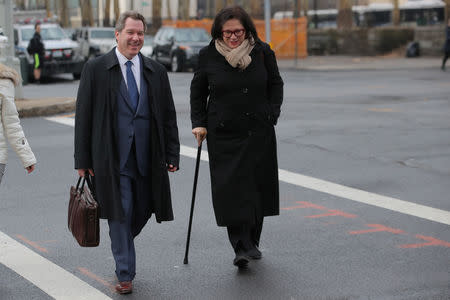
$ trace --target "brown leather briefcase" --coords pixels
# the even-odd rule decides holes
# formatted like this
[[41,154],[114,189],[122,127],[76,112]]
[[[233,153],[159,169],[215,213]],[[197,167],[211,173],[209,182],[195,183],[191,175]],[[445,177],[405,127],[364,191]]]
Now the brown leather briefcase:
[[85,177],[80,177],[77,183],[76,187],[71,186],[70,191],[70,197],[68,211],[68,228],[81,247],[94,247],[99,245],[99,209],[98,204],[95,199],[95,195],[89,175]]

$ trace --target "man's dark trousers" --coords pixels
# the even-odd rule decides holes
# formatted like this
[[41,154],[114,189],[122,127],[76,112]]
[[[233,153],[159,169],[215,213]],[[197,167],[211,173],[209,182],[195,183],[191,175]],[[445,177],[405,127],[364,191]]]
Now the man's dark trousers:
[[135,235],[141,230],[145,223],[147,217],[138,214],[151,204],[149,200],[150,191],[150,144],[150,122],[151,118],[150,103],[147,92],[147,84],[141,75],[141,86],[138,107],[134,108],[128,96],[127,88],[123,79],[120,86],[117,100],[118,116],[118,131],[117,138],[120,156],[120,188],[124,220],[108,220],[110,230],[111,246],[116,265],[116,274],[119,281],[130,281],[134,279],[136,269],[134,239]]

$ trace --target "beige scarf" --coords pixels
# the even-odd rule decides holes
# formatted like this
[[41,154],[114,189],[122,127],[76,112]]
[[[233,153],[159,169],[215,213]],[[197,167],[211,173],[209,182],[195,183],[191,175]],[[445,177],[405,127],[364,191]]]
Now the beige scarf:
[[225,57],[225,58],[230,65],[235,68],[237,67],[243,70],[250,64],[252,60],[249,55],[254,47],[254,42],[252,37],[244,40],[238,47],[233,49],[226,45],[226,44],[223,40],[215,39],[215,46],[218,52]]

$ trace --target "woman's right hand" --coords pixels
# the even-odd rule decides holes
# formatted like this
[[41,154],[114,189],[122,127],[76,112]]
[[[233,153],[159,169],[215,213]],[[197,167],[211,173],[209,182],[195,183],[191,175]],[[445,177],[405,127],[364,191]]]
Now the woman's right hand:
[[195,137],[196,138],[198,142],[198,146],[200,146],[202,142],[206,137],[207,133],[207,129],[204,127],[197,127],[193,129],[192,128],[192,132]]

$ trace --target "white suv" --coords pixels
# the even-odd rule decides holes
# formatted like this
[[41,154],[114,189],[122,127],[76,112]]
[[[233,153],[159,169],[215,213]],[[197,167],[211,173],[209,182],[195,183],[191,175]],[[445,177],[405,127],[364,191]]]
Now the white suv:
[[[47,76],[62,73],[72,73],[75,79],[79,79],[85,60],[85,58],[81,55],[78,43],[69,38],[58,24],[53,24],[41,23],[41,36],[44,44],[45,52],[42,65],[42,76]],[[17,56],[25,56],[29,64],[30,75],[33,74],[32,69],[33,60],[27,51],[29,40],[33,37],[35,30],[33,25],[14,25],[14,38],[16,53]]]

